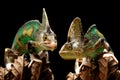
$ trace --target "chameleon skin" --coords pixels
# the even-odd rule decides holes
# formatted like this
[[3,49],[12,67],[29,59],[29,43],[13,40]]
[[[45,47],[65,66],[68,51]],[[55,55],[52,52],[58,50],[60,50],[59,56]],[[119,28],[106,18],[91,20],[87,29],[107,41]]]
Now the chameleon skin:
[[82,24],[80,18],[78,18],[78,17],[74,19],[71,24],[68,32],[67,42],[62,46],[59,52],[59,53],[61,57],[62,58],[68,60],[72,60],[72,59],[76,60],[74,59],[79,58],[87,57],[92,58],[92,59],[97,57],[98,55],[102,54],[102,53],[104,49],[103,43],[105,39],[102,33],[100,33],[97,29],[95,24],[91,25],[89,29],[88,30],[85,35],[83,35],[82,26]]
[[40,20],[31,20],[25,23],[21,26],[17,32],[13,41],[12,47],[10,48],[6,48],[5,51],[4,60],[5,58],[5,64],[8,63],[9,63],[13,62],[14,58],[14,56],[18,55],[27,54],[37,54],[41,51],[47,50],[46,51],[50,50],[53,51],[55,50],[57,46],[57,42],[56,35],[52,30],[49,24],[48,18],[46,12],[44,8],[43,7],[42,22],[41,24],[39,21]]
[[101,32],[97,30],[99,29],[97,29],[95,24],[91,25],[90,27],[84,36],[84,53],[83,54],[87,55],[91,58],[93,58],[98,57],[96,56],[102,54],[104,49],[104,44],[103,46],[105,38],[103,34],[101,33],[99,33]]
[[[21,56],[21,54],[24,54],[31,53],[27,50],[29,50],[28,46],[29,47],[28,43],[32,44],[30,45],[34,47],[34,51],[32,52],[37,53],[42,50],[52,50],[52,51],[56,48],[57,44],[57,41],[55,37],[56,37],[55,33],[51,30],[48,20],[47,15],[44,8],[43,9],[43,10],[42,24],[37,20],[31,20],[22,25],[22,26],[17,32],[12,45],[12,50],[17,50]],[[50,44],[52,45],[49,45]]]
[[81,55],[79,54],[83,52],[83,47],[84,43],[83,40],[84,42],[82,27],[81,19],[78,17],[76,17],[72,22],[69,29],[67,37],[67,41],[61,48],[59,52],[59,54],[61,57],[61,58],[69,60],[74,59],[75,59],[79,56],[77,55]]
[[34,34],[38,31],[41,26],[41,23],[37,20],[32,20],[30,21],[29,21],[22,26],[18,31],[14,39],[12,47],[13,50],[16,50],[21,53],[28,53],[28,47],[27,49],[28,45],[27,44],[29,40],[31,40],[35,41],[36,39],[36,37],[34,37]]

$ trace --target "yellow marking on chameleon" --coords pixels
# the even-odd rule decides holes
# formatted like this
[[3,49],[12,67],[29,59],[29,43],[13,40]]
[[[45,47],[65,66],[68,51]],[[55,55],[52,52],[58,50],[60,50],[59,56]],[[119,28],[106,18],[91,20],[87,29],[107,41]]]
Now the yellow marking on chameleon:
[[20,36],[16,35],[16,40],[19,46],[22,47],[23,47],[21,41],[20,42],[19,37]]
[[97,30],[98,35],[102,38],[104,38],[103,34],[101,33]]
[[31,36],[34,29],[33,26],[29,26],[31,27],[28,29],[25,28],[27,27],[24,27],[23,34],[24,37],[26,35]]

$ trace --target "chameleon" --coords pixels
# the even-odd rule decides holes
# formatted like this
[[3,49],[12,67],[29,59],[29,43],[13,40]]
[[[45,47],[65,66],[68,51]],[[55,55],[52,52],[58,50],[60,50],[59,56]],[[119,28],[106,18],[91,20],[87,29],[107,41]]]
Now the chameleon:
[[[95,79],[97,75],[97,78],[103,80],[103,78],[103,77],[101,79],[101,76],[106,76],[106,78],[104,78],[104,80],[107,80],[109,76],[109,73],[113,75],[114,74],[120,71],[114,71],[117,70],[118,60],[115,58],[114,53],[111,48],[105,37],[97,28],[96,24],[94,24],[90,26],[85,34],[83,33],[81,19],[78,17],[76,17],[72,22],[68,31],[67,40],[62,46],[60,50],[59,49],[59,54],[61,57],[62,58],[66,60],[75,60],[74,69],[74,73],[70,72],[69,73],[66,77],[67,77],[67,80],[88,80]],[[111,80],[111,77],[110,78]]]
[[79,17],[77,17],[74,19],[73,20],[69,28],[67,38],[67,42],[65,42],[59,51],[59,55],[62,56],[60,57],[66,60],[74,60],[78,58],[81,59],[84,57],[89,57],[90,59],[94,59],[96,58],[103,53],[104,49],[108,47],[105,47],[104,43],[106,40],[104,36],[97,28],[96,24],[91,25],[85,34],[84,33],[82,29],[82,25],[81,20]]
[[30,20],[24,23],[18,30],[15,36],[13,41],[12,46],[11,48],[5,48],[5,56],[4,54],[5,66],[8,63],[12,63],[14,59],[14,56],[19,56],[23,54],[27,55],[32,54],[37,54],[41,51],[45,51],[43,50],[47,51],[48,50],[53,51],[55,50],[57,46],[57,42],[56,35],[51,28],[49,24],[48,18],[46,13],[45,8],[43,8],[42,21],[42,23],[38,22],[40,21],[36,19],[32,20]]

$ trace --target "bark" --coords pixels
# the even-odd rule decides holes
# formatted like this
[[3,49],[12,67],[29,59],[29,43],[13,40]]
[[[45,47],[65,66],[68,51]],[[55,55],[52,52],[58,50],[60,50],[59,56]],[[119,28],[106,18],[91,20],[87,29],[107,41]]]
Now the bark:
[[47,54],[41,57],[40,55],[35,55],[31,54],[29,55],[30,57],[30,61],[24,56],[26,55],[18,56],[17,59],[14,59],[14,63],[11,64],[11,69],[8,70],[6,67],[2,67],[1,65],[0,70],[0,80],[54,80],[54,76],[51,69],[50,68],[49,64],[51,63],[48,61],[48,53],[46,52],[42,52],[39,54],[45,54],[43,53]]
[[[105,53],[101,56],[97,59],[99,60],[93,61],[86,58],[83,60],[82,59],[82,63],[80,59],[76,59],[75,66],[75,73],[70,72],[69,74],[68,72],[67,79],[68,80],[120,80],[120,70],[118,70],[118,61],[113,53],[114,52],[108,51],[110,52]],[[77,77],[76,78],[74,77],[73,76],[73,75]]]

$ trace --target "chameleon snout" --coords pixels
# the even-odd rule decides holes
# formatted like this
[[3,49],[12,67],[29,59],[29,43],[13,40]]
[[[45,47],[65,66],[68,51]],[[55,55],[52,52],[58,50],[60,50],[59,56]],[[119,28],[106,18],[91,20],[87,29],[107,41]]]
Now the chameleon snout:
[[52,51],[57,48],[57,42],[52,41],[54,42],[48,41],[44,41],[44,45],[47,45],[45,46],[51,49],[51,51]]

